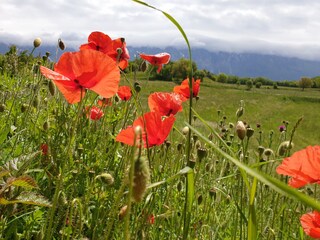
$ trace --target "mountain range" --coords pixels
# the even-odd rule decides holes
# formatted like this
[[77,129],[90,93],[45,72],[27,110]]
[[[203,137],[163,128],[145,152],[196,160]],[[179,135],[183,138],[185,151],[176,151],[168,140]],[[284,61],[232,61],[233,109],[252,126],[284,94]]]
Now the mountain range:
[[[198,69],[205,69],[215,74],[224,73],[228,75],[235,75],[241,77],[264,77],[274,81],[282,81],[286,80],[291,81],[298,80],[302,77],[311,77],[320,76],[320,61],[306,60],[293,57],[287,57],[275,55],[269,55],[257,53],[246,53],[214,52],[201,48],[192,48],[192,59],[197,65]],[[175,61],[181,58],[188,58],[188,50],[174,47],[159,48],[157,47],[132,47],[128,46],[132,61],[135,57],[139,57],[139,53],[152,54],[167,52],[171,54],[171,60]],[[56,46],[44,46],[44,45],[35,50],[34,54],[39,56],[43,55],[47,52],[51,52],[51,59],[55,61],[63,53],[59,50],[58,52]],[[0,42],[0,53],[3,54],[9,50],[9,46]],[[31,51],[33,47],[25,46],[18,46],[18,50],[26,50]],[[66,51],[75,51],[76,49],[67,48]]]

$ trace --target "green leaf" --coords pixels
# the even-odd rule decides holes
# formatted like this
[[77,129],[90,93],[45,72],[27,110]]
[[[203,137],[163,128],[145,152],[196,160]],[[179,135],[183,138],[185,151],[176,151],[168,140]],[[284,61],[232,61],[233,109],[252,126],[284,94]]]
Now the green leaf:
[[4,198],[0,198],[0,205],[6,205],[19,203],[23,204],[32,205],[43,206],[47,207],[51,207],[51,203],[45,198],[41,195],[37,194],[33,192],[22,192],[16,199],[12,200],[8,200]]
[[7,180],[7,187],[10,186],[17,186],[29,189],[38,188],[37,184],[33,178],[32,177],[25,175],[27,176],[21,176],[16,178],[12,177]]

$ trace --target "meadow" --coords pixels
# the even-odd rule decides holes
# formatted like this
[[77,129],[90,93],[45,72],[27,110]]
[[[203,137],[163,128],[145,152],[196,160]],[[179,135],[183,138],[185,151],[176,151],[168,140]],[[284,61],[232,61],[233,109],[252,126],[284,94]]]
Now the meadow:
[[[318,127],[320,96],[319,89],[273,88],[264,86],[247,90],[245,86],[223,84],[209,80],[181,79],[182,83],[149,80],[150,68],[156,68],[160,72],[163,65],[169,62],[170,54],[140,55],[147,67],[145,72],[121,71],[128,66],[129,56],[124,38],[113,39],[101,32],[92,32],[85,43],[74,53],[67,52],[61,39],[58,40],[57,51],[65,51],[56,63],[48,60],[49,53],[44,57],[33,57],[32,52],[23,54],[23,65],[14,54],[3,56],[0,80],[0,151],[0,239],[196,239],[311,239],[320,237],[320,208],[318,191],[320,159],[319,134]],[[187,38],[181,27],[170,15],[140,1],[134,1],[162,12],[179,29],[190,48]],[[41,47],[41,41],[38,37],[34,42],[34,48]]]

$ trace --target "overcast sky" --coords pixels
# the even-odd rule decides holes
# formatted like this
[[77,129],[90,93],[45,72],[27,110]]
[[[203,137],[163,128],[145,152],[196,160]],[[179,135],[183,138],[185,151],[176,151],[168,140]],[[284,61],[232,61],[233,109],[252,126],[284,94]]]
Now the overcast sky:
[[[210,50],[216,50],[232,52],[257,52],[320,60],[320,1],[316,0],[147,0],[148,3],[169,13],[178,21],[185,31],[193,48],[200,47]],[[40,37],[44,43],[56,43],[59,37],[69,46],[77,47],[81,44],[86,42],[91,31],[101,31],[107,34],[112,38],[125,37],[128,46],[173,46],[186,47],[183,38],[177,29],[163,14],[129,0],[7,0],[0,0],[0,42],[16,44],[32,44],[34,38]]]

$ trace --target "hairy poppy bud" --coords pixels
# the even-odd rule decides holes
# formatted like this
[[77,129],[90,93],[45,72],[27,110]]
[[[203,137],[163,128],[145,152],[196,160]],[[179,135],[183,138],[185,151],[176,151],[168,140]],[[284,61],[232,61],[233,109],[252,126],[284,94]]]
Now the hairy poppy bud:
[[141,90],[141,85],[137,82],[135,82],[134,85],[134,89],[136,92],[140,92]]
[[66,48],[64,43],[59,37],[58,41],[58,45],[59,47],[62,51],[66,49],[64,48]]
[[140,66],[140,70],[143,72],[145,72],[147,68],[147,64],[146,61],[143,61]]
[[125,205],[120,209],[119,216],[119,220],[121,220],[125,217],[127,213],[128,207],[129,206]]
[[138,157],[134,165],[134,169],[133,186],[132,197],[135,202],[140,202],[143,198],[148,184],[150,179],[150,174],[148,166],[145,158],[143,157]]
[[50,52],[47,51],[45,54],[48,58],[50,56]]
[[50,80],[48,85],[50,94],[53,96],[54,96],[56,91],[55,84],[54,85],[53,81]]
[[34,48],[36,48],[40,46],[42,42],[40,38],[38,38],[34,39],[34,43],[33,41]]
[[47,121],[45,121],[43,125],[43,128],[46,132],[48,130],[49,126],[49,122]]
[[242,140],[245,138],[247,130],[243,122],[242,121],[238,121],[236,125],[236,132],[238,137]]
[[96,178],[100,179],[101,181],[107,185],[113,185],[114,181],[114,179],[112,175],[108,173],[102,173],[102,174],[97,176]]
[[22,104],[21,107],[21,111],[22,113],[26,111],[27,110],[29,106],[26,104]]
[[264,153],[265,156],[270,157],[273,153],[272,149],[268,148],[266,149],[265,149],[263,153]]
[[199,161],[200,163],[205,156],[206,158],[207,152],[208,151],[204,148],[201,147],[197,149],[197,154]]

